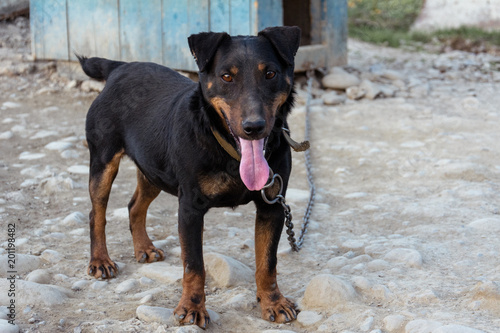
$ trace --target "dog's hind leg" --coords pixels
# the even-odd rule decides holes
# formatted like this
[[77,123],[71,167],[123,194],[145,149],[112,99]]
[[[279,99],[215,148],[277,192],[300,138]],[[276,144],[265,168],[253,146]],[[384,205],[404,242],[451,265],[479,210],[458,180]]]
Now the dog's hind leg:
[[149,237],[146,231],[146,219],[148,207],[154,199],[158,196],[161,191],[160,189],[149,182],[141,171],[137,168],[137,187],[133,196],[128,205],[130,224],[130,232],[131,230],[134,246],[134,250],[137,261],[141,263],[148,262],[160,261],[164,259],[164,254],[162,250],[155,247]]
[[88,268],[88,274],[97,278],[112,278],[116,276],[118,272],[118,267],[110,258],[107,251],[105,230],[106,222],[106,209],[112,184],[118,172],[120,160],[123,155],[123,150],[110,155],[109,162],[103,163],[101,156],[97,155],[91,153],[90,166],[89,189],[92,205],[92,209],[90,213],[91,258]]

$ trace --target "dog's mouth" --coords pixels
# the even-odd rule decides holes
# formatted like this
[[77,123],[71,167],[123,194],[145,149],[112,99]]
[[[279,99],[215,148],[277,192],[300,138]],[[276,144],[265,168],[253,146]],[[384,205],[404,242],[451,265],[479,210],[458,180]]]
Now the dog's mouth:
[[253,191],[261,190],[265,185],[269,177],[269,166],[267,161],[265,158],[265,148],[267,143],[268,137],[256,140],[247,140],[235,134],[225,114],[223,114],[230,132],[237,145],[238,150],[241,157],[239,170],[241,179],[248,190]]

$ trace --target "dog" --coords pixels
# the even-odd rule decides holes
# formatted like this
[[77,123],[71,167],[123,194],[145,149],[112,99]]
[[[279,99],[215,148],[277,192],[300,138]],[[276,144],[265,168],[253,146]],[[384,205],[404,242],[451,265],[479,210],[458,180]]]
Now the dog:
[[254,201],[256,207],[255,240],[257,300],[260,304],[263,319],[282,324],[296,319],[299,310],[293,302],[283,296],[277,285],[277,249],[284,222],[284,212],[281,205],[264,203],[261,192],[273,172],[282,176],[282,185],[276,183],[263,191],[270,197],[276,196],[280,190],[285,195],[291,169],[291,151],[282,130],[288,127],[286,120],[294,102],[294,58],[300,43],[300,28],[283,26],[267,28],[259,32],[257,36],[231,36],[226,33],[202,32],[188,37],[189,46],[199,69],[199,82],[195,82],[166,67],[154,63],[113,61],[101,58],[88,58],[77,55],[83,71],[91,78],[106,81],[105,87],[91,105],[86,118],[86,138],[90,154],[89,189],[92,206],[90,214],[90,233],[91,255],[87,273],[96,278],[108,279],[118,275],[118,268],[108,255],[105,232],[107,204],[112,184],[117,174],[121,158],[126,155],[137,165],[137,187],[128,205],[130,225],[136,260],[142,263],[164,260],[165,253],[160,249],[155,247],[145,231],[147,207],[163,191],[179,197],[178,228],[184,270],[182,283],[183,293],[174,313],[181,324],[195,324],[204,329],[211,320],[205,308],[205,273],[202,249],[202,236],[205,214],[211,207],[233,207]]

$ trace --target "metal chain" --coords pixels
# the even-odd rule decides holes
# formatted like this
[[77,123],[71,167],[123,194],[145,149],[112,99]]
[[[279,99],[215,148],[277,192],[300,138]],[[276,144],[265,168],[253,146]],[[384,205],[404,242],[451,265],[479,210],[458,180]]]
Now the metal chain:
[[[269,204],[273,204],[278,202],[283,206],[285,217],[285,224],[287,228],[286,232],[288,236],[288,240],[293,252],[299,252],[303,246],[304,238],[306,233],[315,199],[315,189],[314,180],[312,174],[312,170],[310,154],[310,149],[305,150],[305,163],[308,182],[310,190],[309,200],[303,217],[303,221],[301,231],[297,241],[295,238],[295,233],[293,230],[292,216],[290,206],[286,202],[285,198],[282,194],[282,188],[283,182],[281,176],[278,174],[273,174],[270,181],[261,191],[262,196],[264,201]],[[307,72],[307,85],[306,114],[305,129],[305,140],[309,141],[310,137],[310,107],[312,92],[313,71],[311,70]],[[279,194],[272,200],[268,199],[265,194],[265,189],[273,186],[275,179],[280,180],[280,187]]]

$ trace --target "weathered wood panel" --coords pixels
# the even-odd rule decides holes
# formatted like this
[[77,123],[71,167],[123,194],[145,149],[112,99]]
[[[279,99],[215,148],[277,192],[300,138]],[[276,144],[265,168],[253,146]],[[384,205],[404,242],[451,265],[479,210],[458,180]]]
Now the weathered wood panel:
[[84,1],[78,0],[67,0],[68,26],[68,39],[70,52],[69,56],[71,60],[76,60],[74,52],[85,56],[95,55],[106,58],[115,59],[120,59],[120,42],[119,27],[118,4],[117,0],[88,0]]
[[32,48],[34,55],[38,58],[68,60],[69,56],[68,48],[67,29],[66,0],[60,0],[44,1],[42,0],[32,0],[30,3],[30,22],[32,34]]

